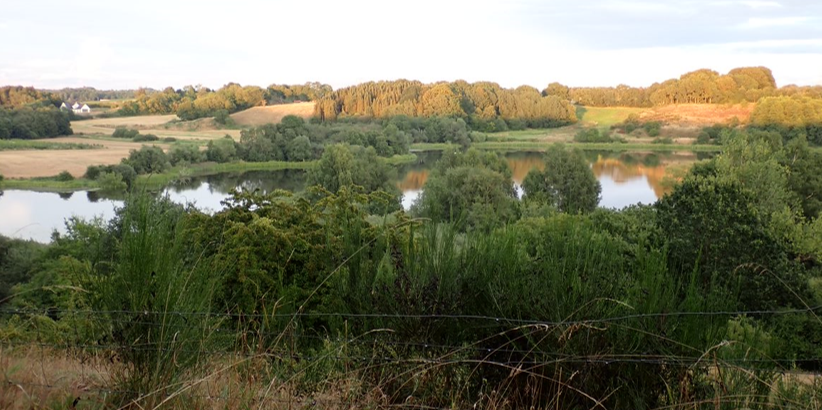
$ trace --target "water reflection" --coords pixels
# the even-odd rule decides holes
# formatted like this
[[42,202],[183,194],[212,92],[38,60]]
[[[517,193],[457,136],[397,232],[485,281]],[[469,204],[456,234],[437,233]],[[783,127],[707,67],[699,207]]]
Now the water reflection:
[[[64,220],[74,215],[85,218],[100,216],[107,219],[114,215],[114,207],[122,204],[123,195],[114,198],[95,192],[60,194],[10,190],[0,194],[0,234],[48,242],[53,229],[64,231]],[[586,156],[594,173],[602,185],[602,199],[599,206],[617,208],[637,203],[651,203],[666,192],[666,187],[661,184],[667,167],[672,165],[689,163],[702,158],[704,154],[684,153],[632,153],[586,152]],[[229,173],[191,178],[174,183],[165,190],[171,199],[180,203],[193,203],[203,210],[214,211],[222,207],[221,203],[234,187],[269,192],[279,189],[301,191],[306,183],[306,172],[302,170],[280,170],[276,171],[256,171],[241,173]],[[434,164],[441,157],[441,152],[420,152],[417,162],[399,167],[397,184],[403,192],[403,205],[407,210],[420,194]],[[513,172],[513,179],[519,185],[531,169],[544,167],[541,152],[514,152],[505,155]]]

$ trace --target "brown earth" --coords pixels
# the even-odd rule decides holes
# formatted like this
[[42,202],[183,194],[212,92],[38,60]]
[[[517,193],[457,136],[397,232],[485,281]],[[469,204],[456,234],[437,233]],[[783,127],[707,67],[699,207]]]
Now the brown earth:
[[260,107],[255,107],[239,112],[232,114],[231,117],[238,125],[245,126],[257,126],[272,123],[279,123],[286,115],[295,115],[306,119],[312,116],[314,111],[314,102],[299,102],[301,103],[283,104]]
[[98,144],[104,148],[77,150],[20,150],[0,151],[0,174],[7,178],[25,178],[54,176],[65,170],[77,177],[82,177],[89,165],[116,164],[129,155],[130,150],[138,149],[143,145],[157,145],[167,150],[170,145],[159,143],[136,143],[128,141],[112,141],[73,137],[60,137],[41,140],[49,142]]

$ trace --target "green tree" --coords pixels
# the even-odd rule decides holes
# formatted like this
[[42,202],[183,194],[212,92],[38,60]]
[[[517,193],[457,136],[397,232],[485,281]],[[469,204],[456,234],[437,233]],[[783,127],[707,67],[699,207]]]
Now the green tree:
[[414,205],[414,213],[438,222],[460,222],[463,229],[489,230],[517,219],[519,210],[510,170],[504,160],[493,152],[482,152],[472,149],[465,153],[446,153],[432,171],[426,183],[422,194]]
[[311,142],[307,136],[301,135],[288,142],[287,147],[287,161],[305,161],[313,158]]
[[209,141],[207,145],[206,154],[207,161],[211,161],[221,163],[229,162],[237,159],[237,149],[235,141],[229,136],[225,136],[224,138]]
[[596,209],[600,199],[601,187],[580,150],[567,150],[563,145],[553,144],[547,151],[544,158],[545,167],[543,171],[532,169],[527,175],[522,184],[526,201],[535,201],[548,204],[563,212],[571,213],[590,212]]
[[394,182],[396,175],[396,170],[378,155],[373,147],[366,148],[339,144],[335,144],[326,148],[317,166],[309,171],[307,181],[308,186],[318,185],[333,193],[338,193],[343,188],[354,186],[359,186],[367,193],[381,192],[387,194],[385,201],[374,200],[369,202],[369,210],[373,213],[382,214],[395,211],[401,208],[400,200],[401,192]]
[[656,203],[658,228],[669,246],[668,258],[671,271],[684,275],[697,274],[697,282],[704,290],[718,284],[739,300],[744,308],[756,310],[786,306],[794,306],[800,303],[786,287],[787,286],[801,295],[806,293],[807,284],[792,263],[788,261],[786,250],[781,243],[770,236],[768,227],[758,216],[756,200],[751,192],[732,178],[724,178],[720,175],[689,175],[669,194]]
[[154,146],[144,146],[139,150],[131,150],[128,158],[123,160],[124,164],[131,166],[137,174],[146,174],[161,173],[172,167],[166,154],[160,147]]
[[205,154],[197,145],[191,144],[181,144],[179,145],[174,145],[170,150],[168,154],[170,163],[175,166],[179,164],[193,164],[201,162],[205,160]]

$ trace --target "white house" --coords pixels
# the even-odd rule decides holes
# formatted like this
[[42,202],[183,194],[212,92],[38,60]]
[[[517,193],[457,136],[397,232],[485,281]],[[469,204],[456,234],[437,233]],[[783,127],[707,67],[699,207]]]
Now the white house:
[[90,107],[86,104],[80,105],[80,104],[76,102],[70,107],[64,102],[61,105],[60,109],[71,110],[75,113],[78,114],[84,113],[85,114],[90,113],[91,111]]

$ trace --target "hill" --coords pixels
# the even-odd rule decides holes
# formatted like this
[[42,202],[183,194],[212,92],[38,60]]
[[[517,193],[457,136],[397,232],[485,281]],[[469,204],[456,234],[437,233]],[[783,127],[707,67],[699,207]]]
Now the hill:
[[314,102],[298,102],[300,103],[282,104],[250,108],[246,110],[235,113],[230,116],[238,125],[245,126],[257,126],[272,123],[279,123],[286,115],[295,115],[306,119],[312,116],[314,112]]

